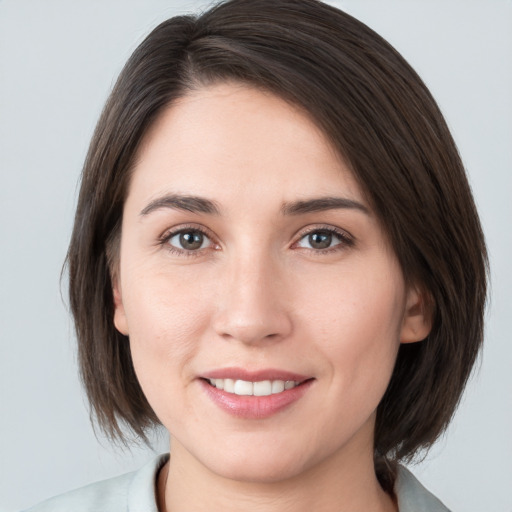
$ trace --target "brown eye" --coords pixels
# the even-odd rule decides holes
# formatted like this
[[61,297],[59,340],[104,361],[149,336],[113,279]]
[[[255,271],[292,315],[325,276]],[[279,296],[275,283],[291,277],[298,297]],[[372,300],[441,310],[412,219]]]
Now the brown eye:
[[187,251],[193,251],[205,248],[211,243],[209,239],[205,234],[198,230],[188,229],[189,230],[184,230],[174,234],[169,240],[168,243],[175,248]]
[[303,235],[297,243],[296,246],[300,248],[326,252],[329,249],[337,248],[342,249],[345,247],[351,247],[354,243],[353,238],[348,234],[332,229],[317,229]]
[[310,246],[315,249],[325,249],[330,247],[332,242],[333,236],[331,232],[322,231],[318,231],[308,235],[308,241]]

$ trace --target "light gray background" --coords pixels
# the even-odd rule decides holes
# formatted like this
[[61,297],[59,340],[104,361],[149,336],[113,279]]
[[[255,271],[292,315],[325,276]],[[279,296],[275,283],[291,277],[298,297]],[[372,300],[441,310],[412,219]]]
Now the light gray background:
[[[0,2],[0,480],[0,512],[12,512],[56,493],[136,468],[155,454],[147,449],[134,449],[132,453],[112,450],[106,441],[95,439],[77,378],[72,326],[59,290],[59,276],[70,232],[78,178],[89,139],[103,103],[124,61],[152,27],[169,16],[207,6],[204,1],[148,0],[4,0]],[[456,512],[512,512],[512,345],[510,333],[512,310],[512,178],[512,2],[508,0],[440,0],[436,1],[362,0],[332,1],[377,30],[402,52],[424,79],[442,107],[466,163],[490,248],[493,284],[484,352],[480,370],[472,380],[452,427],[424,462],[412,468],[422,481]],[[165,439],[158,444],[156,451],[166,450]]]

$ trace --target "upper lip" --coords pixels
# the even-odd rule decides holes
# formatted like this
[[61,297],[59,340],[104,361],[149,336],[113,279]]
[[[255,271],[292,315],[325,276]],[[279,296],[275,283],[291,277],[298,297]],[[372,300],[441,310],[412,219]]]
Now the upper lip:
[[270,369],[250,370],[234,367],[230,367],[228,368],[220,368],[201,374],[201,377],[207,379],[225,379],[242,380],[250,382],[257,382],[267,380],[273,381],[277,380],[302,382],[311,378],[300,374],[279,369]]

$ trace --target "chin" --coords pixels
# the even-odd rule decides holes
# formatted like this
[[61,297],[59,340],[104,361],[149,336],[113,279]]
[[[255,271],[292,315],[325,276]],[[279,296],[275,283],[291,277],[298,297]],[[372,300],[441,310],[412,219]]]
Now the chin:
[[302,443],[298,446],[291,446],[287,443],[281,444],[277,442],[267,442],[261,443],[253,442],[249,448],[245,442],[243,446],[233,443],[229,446],[208,454],[204,457],[197,457],[208,470],[221,477],[239,482],[269,484],[281,482],[292,479],[315,465],[318,461],[313,459],[313,455],[309,456],[306,448]]

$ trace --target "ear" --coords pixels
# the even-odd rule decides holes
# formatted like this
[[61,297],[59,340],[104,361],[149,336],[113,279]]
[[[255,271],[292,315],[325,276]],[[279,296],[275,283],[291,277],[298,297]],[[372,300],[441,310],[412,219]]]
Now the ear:
[[400,343],[412,343],[421,341],[427,337],[431,330],[432,324],[432,319],[431,308],[427,299],[428,295],[427,292],[420,291],[417,287],[410,286],[407,294],[406,303],[400,336]]
[[116,276],[113,280],[113,289],[114,311],[114,316],[113,320],[116,328],[122,335],[128,336],[128,324],[124,307],[122,297],[122,292],[119,283],[119,281]]

